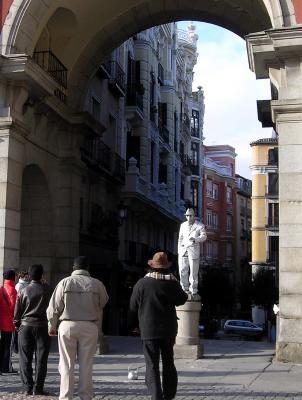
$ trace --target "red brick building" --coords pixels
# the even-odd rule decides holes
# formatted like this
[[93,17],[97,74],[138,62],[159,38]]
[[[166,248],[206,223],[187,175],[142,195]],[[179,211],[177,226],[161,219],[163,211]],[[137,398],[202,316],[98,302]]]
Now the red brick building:
[[235,210],[236,192],[235,163],[235,149],[227,145],[221,145],[217,146],[204,146],[203,186],[202,219],[206,227],[208,238],[203,247],[203,263],[205,267],[208,265],[218,265],[232,270],[235,260],[235,242],[236,214]]

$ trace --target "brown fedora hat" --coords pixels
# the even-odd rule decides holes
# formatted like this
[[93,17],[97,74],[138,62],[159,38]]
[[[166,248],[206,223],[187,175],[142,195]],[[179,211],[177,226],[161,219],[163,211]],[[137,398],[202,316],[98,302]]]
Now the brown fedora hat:
[[148,261],[148,265],[152,267],[153,268],[160,268],[164,269],[169,268],[172,264],[172,262],[168,261],[168,258],[166,253],[164,252],[159,252],[155,253],[152,259]]

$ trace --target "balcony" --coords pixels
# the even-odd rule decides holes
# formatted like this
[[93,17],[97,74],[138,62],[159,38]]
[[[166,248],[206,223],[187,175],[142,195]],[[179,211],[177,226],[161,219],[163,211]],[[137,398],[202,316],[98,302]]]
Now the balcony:
[[269,217],[267,218],[266,229],[270,230],[274,230],[275,231],[279,230],[279,217],[277,216],[273,216],[275,217]]
[[88,167],[92,169],[98,173],[107,175],[116,179],[119,181],[124,182],[125,178],[125,160],[123,159],[117,154],[111,150],[109,146],[102,142],[100,138],[90,138],[92,139],[87,139],[81,147],[81,157]]
[[266,198],[269,198],[274,199],[279,197],[279,189],[277,184],[275,185],[266,185]]
[[199,128],[193,127],[191,127],[191,136],[197,138],[199,138]]
[[127,87],[126,102],[126,117],[128,120],[137,121],[141,121],[144,119],[143,108],[143,93],[138,93],[137,88],[134,84]]
[[67,76],[68,70],[60,61],[49,49],[45,51],[35,51],[33,54],[33,60],[46,72],[55,80],[58,85],[57,89],[55,89],[54,93],[56,97],[60,99],[62,102],[66,103],[67,99]]
[[109,79],[111,75],[111,61],[110,59],[106,59],[100,66],[98,72],[99,77],[102,79]]
[[126,181],[123,190],[125,196],[130,197],[134,197],[138,200],[145,202],[154,207],[155,210],[159,210],[166,215],[178,222],[183,220],[183,215],[185,210],[181,203],[179,204],[170,199],[166,183],[163,182],[156,185],[148,181],[141,176],[138,168],[137,167],[137,162],[135,158],[130,158],[128,170],[126,172]]
[[181,153],[180,154],[180,158],[183,165],[182,171],[185,175],[190,176],[191,176],[192,172],[192,162],[190,158],[188,156]]
[[160,136],[163,140],[165,143],[169,144],[169,131],[166,126],[162,125],[161,125],[158,127]]
[[268,149],[268,165],[273,166],[278,166],[278,148]]
[[111,72],[109,80],[109,87],[113,94],[117,97],[124,97],[126,93],[125,77],[125,73],[119,63],[115,61],[111,61],[110,72]]

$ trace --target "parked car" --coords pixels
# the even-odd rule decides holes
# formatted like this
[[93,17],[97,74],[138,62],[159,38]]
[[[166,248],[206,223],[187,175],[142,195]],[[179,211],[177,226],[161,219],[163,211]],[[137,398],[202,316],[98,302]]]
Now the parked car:
[[257,325],[250,321],[246,320],[227,320],[224,325],[224,331],[225,333],[234,334],[238,334],[248,336],[260,336],[264,333],[263,328]]

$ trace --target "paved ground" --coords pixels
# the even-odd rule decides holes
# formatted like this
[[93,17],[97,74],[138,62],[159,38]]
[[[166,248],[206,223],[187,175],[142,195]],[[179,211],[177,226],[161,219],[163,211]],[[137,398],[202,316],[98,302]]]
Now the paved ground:
[[[291,399],[302,400],[302,365],[289,364],[282,364],[274,361],[274,347],[270,344],[262,342],[211,340],[204,341],[205,349],[205,357],[199,360],[177,360],[176,362],[179,373],[179,385],[176,400],[218,400],[222,399],[233,400]],[[95,357],[94,385],[96,399],[115,400],[149,400],[144,383],[144,363],[139,339],[131,337],[109,337],[110,354]],[[14,400],[33,399],[38,400],[46,399],[53,400],[58,398],[59,378],[57,367],[58,361],[58,353],[54,350],[50,355],[48,373],[45,388],[52,394],[46,398],[42,396],[25,396],[20,394],[21,389],[20,376],[4,375],[0,377],[0,399]],[[139,367],[139,379],[135,381],[128,381],[127,376],[129,367],[134,368]],[[14,357],[14,367],[18,369],[18,358]]]

